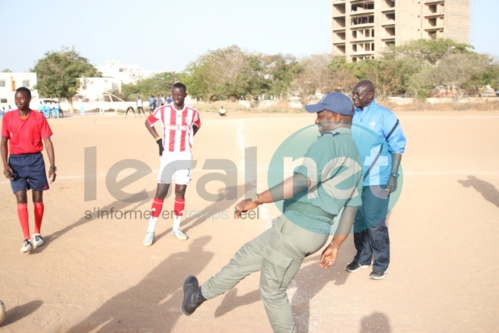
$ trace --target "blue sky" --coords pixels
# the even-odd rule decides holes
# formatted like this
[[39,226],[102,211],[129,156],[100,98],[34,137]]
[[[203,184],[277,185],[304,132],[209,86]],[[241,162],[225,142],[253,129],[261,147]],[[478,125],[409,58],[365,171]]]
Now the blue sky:
[[[180,71],[189,63],[208,51],[235,45],[246,51],[268,54],[291,54],[299,58],[307,55],[330,52],[330,34],[331,0],[323,0],[154,0],[131,1],[127,0],[87,0],[83,1],[51,0],[0,0],[1,33],[0,60],[0,70],[27,71],[48,51],[60,51],[63,46],[72,47],[94,65],[100,65],[109,60],[119,60],[127,64],[136,64],[147,70]],[[499,30],[499,0],[471,0],[471,25],[470,42],[477,52],[499,57],[499,43],[496,35]]]

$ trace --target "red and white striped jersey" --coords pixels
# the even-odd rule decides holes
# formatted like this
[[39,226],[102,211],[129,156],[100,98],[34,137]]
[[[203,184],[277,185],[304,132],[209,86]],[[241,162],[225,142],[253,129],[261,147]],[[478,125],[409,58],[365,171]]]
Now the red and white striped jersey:
[[193,126],[200,128],[201,124],[199,113],[196,109],[188,106],[186,106],[181,110],[175,110],[173,103],[158,107],[147,119],[149,126],[154,126],[159,120],[162,124],[162,134],[164,151],[173,152],[189,151],[192,147],[193,141]]

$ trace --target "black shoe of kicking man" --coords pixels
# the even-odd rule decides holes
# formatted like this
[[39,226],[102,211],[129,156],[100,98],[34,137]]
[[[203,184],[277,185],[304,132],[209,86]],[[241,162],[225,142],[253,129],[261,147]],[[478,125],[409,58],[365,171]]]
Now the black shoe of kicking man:
[[354,261],[352,262],[346,266],[345,270],[349,272],[354,272],[360,269],[361,268],[369,267],[369,265],[362,265]]
[[196,277],[191,275],[192,276],[188,276],[184,282],[183,288],[184,292],[184,296],[181,308],[182,313],[187,316],[189,316],[206,300],[203,296],[201,292],[201,288],[199,287],[199,283]]

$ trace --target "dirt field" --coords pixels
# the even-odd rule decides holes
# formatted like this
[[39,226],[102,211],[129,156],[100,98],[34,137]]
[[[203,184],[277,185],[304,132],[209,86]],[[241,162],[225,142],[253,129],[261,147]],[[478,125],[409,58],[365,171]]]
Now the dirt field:
[[[281,142],[297,130],[314,122],[314,116],[309,114],[267,114],[231,113],[223,119],[212,113],[202,113],[202,127],[195,139],[193,181],[187,191],[183,229],[191,238],[184,242],[171,237],[172,221],[167,216],[157,224],[155,245],[148,248],[141,246],[148,220],[142,215],[150,209],[158,165],[157,147],[143,125],[144,118],[88,115],[49,120],[54,133],[58,178],[45,195],[45,217],[42,231],[47,244],[28,255],[21,255],[22,232],[17,219],[15,199],[7,180],[0,181],[1,222],[0,251],[0,298],[7,306],[7,317],[0,332],[222,332],[271,332],[258,290],[258,274],[249,277],[228,293],[205,303],[190,318],[181,315],[182,283],[187,275],[196,274],[202,283],[221,268],[241,245],[270,226],[271,220],[280,213],[273,205],[261,206],[257,215],[240,221],[232,218],[233,205],[254,185],[260,192],[267,188],[267,170],[271,157]],[[375,332],[499,332],[499,184],[499,112],[397,112],[409,142],[402,162],[404,181],[401,198],[389,217],[392,257],[389,273],[383,281],[369,280],[369,268],[348,274],[344,268],[354,255],[353,237],[349,237],[335,266],[327,271],[318,267],[318,254],[308,257],[288,292],[300,332],[370,333]],[[245,162],[256,157],[256,184],[245,186]],[[224,159],[228,170],[224,178],[214,182],[213,174],[223,172],[212,167],[213,159]],[[163,206],[168,211],[174,206],[170,195]],[[29,209],[33,222],[31,198]]]

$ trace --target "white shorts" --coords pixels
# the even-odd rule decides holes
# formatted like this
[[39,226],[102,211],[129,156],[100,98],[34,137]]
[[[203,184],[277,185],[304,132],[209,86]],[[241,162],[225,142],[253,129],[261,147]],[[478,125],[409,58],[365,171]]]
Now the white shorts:
[[177,152],[168,152],[164,151],[161,157],[157,183],[162,184],[170,184],[173,182],[180,185],[186,185],[190,183],[191,179],[192,155],[191,151]]

